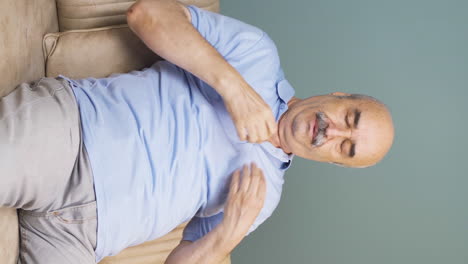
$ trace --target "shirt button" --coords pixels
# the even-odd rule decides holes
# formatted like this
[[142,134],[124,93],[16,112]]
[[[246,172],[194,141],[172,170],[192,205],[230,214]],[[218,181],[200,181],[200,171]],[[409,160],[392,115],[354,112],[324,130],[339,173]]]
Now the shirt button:
[[291,164],[291,160],[287,161],[289,162],[283,162],[280,169],[285,169],[289,168],[290,164]]
[[280,108],[281,110],[285,108],[285,106],[284,105],[280,105]]

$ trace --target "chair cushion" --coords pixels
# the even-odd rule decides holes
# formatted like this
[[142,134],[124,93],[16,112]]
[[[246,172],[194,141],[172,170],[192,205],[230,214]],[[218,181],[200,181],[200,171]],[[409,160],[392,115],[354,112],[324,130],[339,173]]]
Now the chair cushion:
[[0,207],[0,232],[1,236],[0,241],[0,262],[4,264],[11,264],[16,263],[18,252],[18,239],[19,241],[18,232],[18,219],[16,210],[12,208],[4,208]]
[[1,76],[0,81],[0,98],[13,90],[16,86],[22,82],[30,82],[44,76],[44,59],[41,46],[43,36],[47,32],[54,32],[58,30],[55,0],[15,0],[11,1],[7,0],[2,0],[0,3],[0,69]]
[[[134,0],[57,0],[57,10],[60,27],[60,31],[79,29],[87,29],[115,25],[126,23],[125,11],[136,1]],[[208,10],[218,12],[219,10],[219,0],[184,0],[180,2],[190,5],[193,4]]]
[[76,30],[56,33],[52,33],[45,35],[43,43],[46,57],[46,77],[55,77],[60,74],[76,79],[90,77],[105,77],[113,73],[123,73],[149,66],[160,58],[154,53],[131,31],[127,25],[114,26],[87,30]]
[[128,248],[119,253],[118,255],[104,258],[99,264],[142,264],[159,263],[163,263],[174,247],[178,245],[182,236],[183,229],[188,223],[184,223],[165,236],[155,240],[144,243],[140,245]]

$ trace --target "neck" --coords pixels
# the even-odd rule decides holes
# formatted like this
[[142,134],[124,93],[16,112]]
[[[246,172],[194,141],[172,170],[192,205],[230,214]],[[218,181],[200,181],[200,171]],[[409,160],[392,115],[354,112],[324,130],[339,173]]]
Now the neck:
[[[290,154],[282,147],[281,142],[279,136],[279,131],[281,122],[283,117],[287,112],[286,110],[279,119],[278,125],[278,129],[267,141],[271,143],[274,146],[278,148],[280,148],[286,153]],[[292,97],[288,102],[288,108],[291,108],[292,105],[297,102],[301,100],[300,99],[296,97]]]

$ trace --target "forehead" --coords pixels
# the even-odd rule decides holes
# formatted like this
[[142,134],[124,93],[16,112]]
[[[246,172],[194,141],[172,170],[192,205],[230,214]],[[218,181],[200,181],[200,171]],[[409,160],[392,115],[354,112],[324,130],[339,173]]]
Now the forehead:
[[360,113],[359,123],[358,127],[354,129],[352,139],[355,145],[355,155],[351,160],[356,163],[365,164],[371,164],[375,163],[383,157],[390,147],[393,140],[393,127],[391,119],[385,107],[376,103],[370,102],[354,102],[351,108],[357,109]]

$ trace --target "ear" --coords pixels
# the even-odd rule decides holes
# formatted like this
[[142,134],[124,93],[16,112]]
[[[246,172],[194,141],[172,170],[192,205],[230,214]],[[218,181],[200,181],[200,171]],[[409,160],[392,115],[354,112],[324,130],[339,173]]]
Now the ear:
[[332,93],[331,94],[331,95],[336,96],[349,96],[352,94],[340,92],[334,92]]

